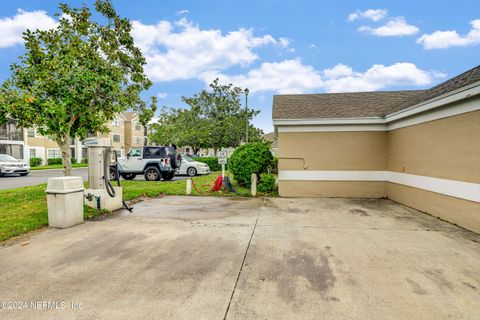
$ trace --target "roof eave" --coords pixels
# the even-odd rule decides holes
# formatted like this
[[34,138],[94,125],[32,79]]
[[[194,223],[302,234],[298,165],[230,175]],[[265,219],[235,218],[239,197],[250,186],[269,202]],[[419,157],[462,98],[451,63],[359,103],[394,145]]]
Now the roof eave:
[[[475,96],[480,95],[480,81],[478,81],[462,87],[431,99],[384,116],[370,117],[359,117],[337,118],[314,118],[292,119],[273,119],[273,124],[281,126],[317,125],[335,125],[358,124],[385,124],[428,111]],[[477,108],[480,109],[480,104]]]

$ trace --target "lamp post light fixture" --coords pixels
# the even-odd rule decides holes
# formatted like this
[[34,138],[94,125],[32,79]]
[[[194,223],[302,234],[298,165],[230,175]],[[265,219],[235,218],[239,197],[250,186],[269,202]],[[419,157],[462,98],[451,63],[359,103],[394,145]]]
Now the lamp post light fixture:
[[249,127],[248,118],[248,99],[249,89],[247,88],[244,89],[245,99],[245,116],[246,130],[245,143],[248,143],[248,125]]

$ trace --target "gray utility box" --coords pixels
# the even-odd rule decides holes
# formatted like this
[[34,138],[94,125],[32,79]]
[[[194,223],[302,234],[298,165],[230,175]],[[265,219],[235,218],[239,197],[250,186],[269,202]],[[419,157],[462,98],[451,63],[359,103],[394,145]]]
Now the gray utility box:
[[56,228],[67,228],[78,224],[83,223],[84,190],[82,177],[70,176],[67,177],[61,177],[49,178],[46,191],[47,195],[48,217],[49,226]]

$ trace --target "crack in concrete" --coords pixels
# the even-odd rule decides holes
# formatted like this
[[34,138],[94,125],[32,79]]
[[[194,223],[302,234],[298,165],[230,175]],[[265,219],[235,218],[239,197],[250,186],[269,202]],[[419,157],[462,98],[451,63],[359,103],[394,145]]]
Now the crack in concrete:
[[251,244],[258,222],[260,214],[261,211],[265,203],[265,198],[264,198],[260,207],[258,211],[255,223],[248,243],[245,252],[235,283],[225,312],[224,315],[223,320],[226,320],[231,304],[232,301],[243,269]]

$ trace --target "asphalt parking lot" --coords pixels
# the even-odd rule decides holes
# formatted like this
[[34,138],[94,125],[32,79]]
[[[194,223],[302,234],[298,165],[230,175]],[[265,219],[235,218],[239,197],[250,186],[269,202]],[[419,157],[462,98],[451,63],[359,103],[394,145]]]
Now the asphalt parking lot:
[[[48,170],[33,170],[26,176],[22,177],[18,175],[7,175],[0,178],[0,190],[4,190],[8,189],[24,187],[28,186],[32,186],[48,182],[48,178],[53,177],[63,176],[63,169],[50,169]],[[77,176],[81,176],[85,182],[88,180],[88,168],[72,168],[72,175]],[[188,178],[185,176],[176,176],[171,180],[182,180]],[[143,175],[138,175],[135,180],[145,180]]]
[[[20,243],[0,249],[0,299],[3,303],[0,319],[437,319],[480,319],[480,236],[388,200],[251,198],[166,197],[137,203],[133,213],[122,212],[111,218],[61,230],[50,229]],[[11,310],[6,302],[26,303],[21,310]]]

